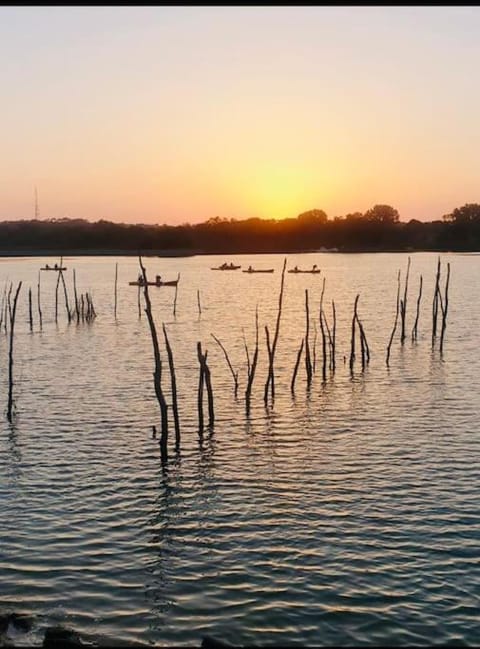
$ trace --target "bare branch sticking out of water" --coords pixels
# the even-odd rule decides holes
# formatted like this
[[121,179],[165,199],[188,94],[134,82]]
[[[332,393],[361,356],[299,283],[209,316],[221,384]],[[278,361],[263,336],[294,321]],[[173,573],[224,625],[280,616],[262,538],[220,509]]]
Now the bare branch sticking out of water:
[[197,356],[199,363],[199,379],[197,397],[198,420],[199,426],[199,432],[200,438],[203,434],[204,428],[203,397],[204,385],[204,376],[203,355],[201,346],[201,342],[197,342]]
[[58,292],[60,281],[60,273],[57,273],[57,279],[55,293],[55,323],[58,323]]
[[4,317],[5,319],[5,332],[6,334],[7,304],[7,281],[9,280],[5,280],[4,290],[3,291],[1,304],[0,309],[0,331],[3,323],[4,325]]
[[175,437],[175,444],[177,451],[180,447],[180,429],[178,408],[177,389],[173,355],[164,322],[162,324],[165,341],[167,354],[169,365],[171,380],[172,406],[174,419]]
[[43,327],[42,317],[41,302],[40,280],[41,278],[41,273],[39,270],[38,274],[37,293],[37,301],[39,320],[39,325],[41,331]]
[[412,341],[416,341],[418,336],[418,325],[420,310],[421,297],[422,297],[423,278],[421,274],[420,276],[419,287],[419,291],[417,299],[416,308],[416,315],[414,325],[413,325],[411,337],[412,337]]
[[176,315],[177,295],[178,293],[178,286],[180,278],[180,273],[178,273],[176,286],[175,287],[175,292],[173,306],[173,312],[174,318]]
[[285,257],[281,277],[281,284],[278,303],[278,308],[275,332],[272,344],[269,344],[269,337],[267,333],[268,356],[269,362],[268,374],[264,392],[264,401],[267,402],[268,398],[268,391],[270,386],[272,400],[274,397],[274,357],[278,341],[283,299],[285,275],[287,260]]
[[349,365],[351,374],[353,372],[353,368],[356,357],[355,352],[355,336],[356,332],[357,312],[357,306],[359,298],[359,293],[357,295],[354,302],[354,310],[352,318],[351,333],[351,348]]
[[331,351],[331,368],[333,373],[335,373],[336,365],[336,314],[335,303],[332,299],[332,328]]
[[218,338],[212,333],[211,334],[212,337],[222,350],[229,368],[234,382],[234,395],[236,399],[238,392],[238,372],[235,372],[233,368],[229,357],[227,351],[224,346]]
[[14,383],[13,378],[13,354],[14,332],[18,296],[23,282],[20,281],[16,290],[10,314],[10,325],[9,348],[8,380],[8,390],[7,413],[7,420],[11,423],[13,419],[13,408],[14,404],[13,395],[13,387]]
[[407,303],[407,296],[409,276],[410,267],[411,259],[409,256],[408,259],[406,274],[403,300],[401,303],[401,343],[403,346],[406,336],[406,330],[405,326]]
[[441,264],[440,257],[438,257],[437,266],[436,278],[435,283],[434,294],[432,306],[432,335],[431,344],[433,350],[433,346],[434,348],[437,332],[437,327],[438,307],[440,291],[440,286]]
[[397,289],[396,308],[396,312],[394,324],[391,334],[389,342],[387,348],[386,362],[387,368],[389,365],[390,354],[391,346],[393,341],[397,326],[398,322],[399,309],[400,301],[400,269],[397,276]]
[[326,278],[323,278],[319,309],[319,316],[320,328],[322,340],[322,379],[325,384],[327,378],[326,371],[327,360],[326,345],[326,329],[330,337],[330,334],[326,320],[323,308],[323,301],[324,297],[325,289]]
[[115,271],[114,292],[114,317],[116,321],[117,319],[117,295],[118,275],[118,261],[115,266]]
[[28,297],[29,317],[29,324],[30,330],[32,333],[33,329],[33,322],[32,301],[32,291],[30,286],[29,289]]
[[68,298],[68,294],[66,285],[62,270],[61,269],[58,273],[60,279],[61,279],[64,291],[65,305],[68,321],[70,323],[72,319],[72,315],[69,304]]
[[76,272],[74,268],[73,271],[73,282],[74,294],[75,306],[75,310],[77,321],[78,324],[80,320],[80,312],[78,296],[77,292],[76,279]]
[[162,463],[167,460],[168,422],[168,416],[167,405],[161,385],[162,367],[156,327],[153,319],[151,305],[148,289],[148,283],[146,270],[139,255],[139,262],[143,277],[143,285],[145,301],[145,311],[149,325],[154,353],[154,387],[156,396],[159,404],[161,415],[161,433],[160,446]]
[[246,410],[248,416],[250,410],[251,394],[256,368],[258,359],[259,345],[259,335],[258,312],[258,306],[257,304],[255,315],[255,326],[256,330],[255,341],[255,348],[253,356],[251,366],[250,363],[248,349],[246,342],[245,343],[245,347],[247,356],[248,370],[247,385],[245,394]]
[[197,289],[197,302],[199,317],[200,317],[202,313],[200,297],[200,291],[201,290]]
[[208,427],[213,428],[215,418],[214,414],[213,393],[211,382],[211,377],[210,370],[207,363],[207,356],[208,352],[202,353],[201,343],[197,342],[197,355],[200,366],[200,370],[198,396],[199,426],[199,432],[203,434],[203,385],[205,385],[207,392],[207,397],[209,416]]
[[269,372],[268,379],[265,385],[264,392],[264,401],[266,405],[268,401],[268,391],[270,386],[272,400],[274,399],[275,391],[274,381],[273,366],[272,356],[273,356],[272,350],[272,346],[270,340],[270,335],[269,331],[268,326],[265,326],[266,343],[267,349],[267,353],[269,361]]
[[291,385],[290,387],[292,395],[294,394],[295,388],[295,383],[301,358],[302,353],[304,345],[304,339],[302,338],[301,344],[297,353],[297,356],[291,381]]
[[305,303],[306,325],[306,329],[304,341],[305,341],[305,365],[307,381],[307,386],[310,387],[312,380],[312,373],[313,375],[312,366],[309,342],[309,331],[310,327],[309,308],[308,289],[305,289]]
[[446,324],[448,309],[448,292],[450,276],[450,263],[447,263],[447,274],[445,284],[444,293],[444,297],[442,305],[442,318],[440,340],[440,353],[443,354],[443,345],[445,332],[446,328]]
[[355,314],[360,334],[361,352],[362,372],[365,368],[365,365],[370,362],[370,352],[368,342],[365,333],[363,325],[358,315],[358,309],[356,303]]

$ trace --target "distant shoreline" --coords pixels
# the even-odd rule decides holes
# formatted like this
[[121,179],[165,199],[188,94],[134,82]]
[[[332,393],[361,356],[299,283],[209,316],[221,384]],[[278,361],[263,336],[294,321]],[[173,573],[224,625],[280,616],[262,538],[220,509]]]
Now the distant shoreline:
[[214,219],[196,225],[131,225],[102,221],[91,223],[80,219],[15,221],[0,221],[0,257],[27,256],[31,257],[88,256],[156,256],[160,258],[170,258],[206,255],[254,255],[318,253],[326,252],[355,253],[431,252],[440,253],[452,251],[465,252],[480,251],[480,204],[465,206],[449,220],[426,222],[412,220],[406,223],[395,220],[395,215],[388,206],[376,206],[381,214],[357,216],[350,218],[330,220],[323,214],[318,215],[315,210],[284,221],[263,221],[259,219],[248,219],[243,221]]
[[66,249],[61,251],[50,249],[32,250],[34,249],[19,249],[15,250],[0,250],[0,257],[52,257],[56,258],[70,256],[131,256],[136,257],[140,254],[145,257],[157,256],[162,257],[189,257],[204,253],[199,251],[197,252],[178,250],[160,250],[136,251],[118,249],[114,250],[110,249]]
[[176,258],[184,258],[197,256],[218,255],[228,256],[241,255],[268,255],[321,254],[378,254],[419,253],[425,252],[438,253],[459,253],[470,254],[480,252],[478,249],[466,250],[442,249],[379,249],[357,248],[355,249],[283,250],[271,251],[234,251],[172,250],[160,250],[136,251],[118,249],[114,250],[108,249],[68,249],[60,251],[49,249],[36,250],[30,249],[0,250],[0,258],[21,257],[50,257],[55,258],[77,256],[105,257],[116,256],[138,257],[139,253],[143,257]]

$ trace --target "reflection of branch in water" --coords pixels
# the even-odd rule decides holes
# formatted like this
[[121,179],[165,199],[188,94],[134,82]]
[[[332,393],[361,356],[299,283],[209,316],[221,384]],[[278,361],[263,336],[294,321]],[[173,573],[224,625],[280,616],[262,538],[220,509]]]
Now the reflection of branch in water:
[[9,424],[8,445],[12,460],[12,471],[15,482],[21,478],[21,473],[22,457],[21,450],[18,444],[17,430],[15,424],[11,423]]
[[211,480],[213,476],[213,461],[216,450],[216,440],[212,428],[206,437],[199,437],[199,452],[200,450],[199,459],[197,465],[199,469],[199,476],[201,480]]
[[429,379],[428,381],[430,393],[432,394],[432,399],[435,403],[439,399],[444,398],[446,389],[445,362],[441,356],[438,357],[433,354],[429,354]]
[[[263,427],[264,421],[258,422],[253,422],[250,418],[246,418],[244,424],[244,431],[247,437],[246,441],[250,459],[252,463],[255,463],[255,457],[259,457],[262,467],[262,471],[272,475],[275,474],[277,453],[276,448],[276,441],[271,420],[267,420],[267,435],[265,435],[265,431]],[[264,465],[266,460],[267,466]]]
[[167,589],[171,582],[170,573],[170,556],[176,553],[174,549],[175,539],[175,522],[179,512],[179,505],[176,501],[178,476],[181,468],[181,457],[178,452],[170,460],[169,464],[162,465],[161,469],[158,493],[149,522],[150,538],[148,542],[151,551],[146,568],[151,577],[146,584],[146,597],[151,601],[152,613],[157,619],[159,615],[165,615],[171,607],[173,602],[167,595]]
[[267,415],[266,422],[266,432],[267,434],[265,438],[267,442],[266,449],[268,451],[267,456],[272,468],[272,473],[274,473],[276,469],[276,463],[278,460],[277,445],[277,441],[275,433],[276,421],[278,418],[278,414],[272,409],[267,408],[266,411]]

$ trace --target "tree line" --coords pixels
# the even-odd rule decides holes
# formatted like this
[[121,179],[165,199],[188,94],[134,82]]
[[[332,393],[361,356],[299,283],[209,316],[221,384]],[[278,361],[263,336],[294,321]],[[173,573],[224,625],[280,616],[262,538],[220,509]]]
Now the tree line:
[[323,210],[313,209],[283,220],[248,218],[242,220],[214,217],[197,224],[166,225],[116,223],[104,220],[92,222],[82,219],[37,219],[0,222],[0,254],[50,253],[105,254],[169,253],[174,254],[257,253],[297,252],[330,249],[346,252],[431,250],[436,251],[480,251],[480,204],[470,203],[455,209],[438,220],[424,222],[414,219],[402,223],[397,209],[389,205],[376,205],[364,213],[356,212],[330,218]]

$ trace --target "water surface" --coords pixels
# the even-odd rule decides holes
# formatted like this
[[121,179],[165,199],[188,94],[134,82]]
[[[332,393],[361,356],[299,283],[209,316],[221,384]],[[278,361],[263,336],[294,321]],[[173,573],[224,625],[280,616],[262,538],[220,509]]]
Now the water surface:
[[[198,646],[206,633],[236,644],[320,646],[476,644],[478,637],[480,511],[478,411],[480,403],[478,255],[442,254],[442,284],[447,261],[451,266],[449,315],[443,356],[431,348],[431,315],[437,255],[425,253],[412,254],[407,309],[407,339],[403,347],[396,336],[388,369],[385,354],[395,315],[398,270],[405,274],[407,254],[289,254],[287,267],[319,265],[321,276],[286,274],[284,304],[275,364],[276,394],[274,403],[265,408],[263,394],[267,365],[264,326],[274,332],[283,255],[234,256],[228,261],[276,270],[271,276],[209,270],[226,259],[215,256],[172,259],[144,258],[148,274],[173,279],[180,273],[176,310],[173,316],[174,288],[149,290],[159,334],[164,321],[174,354],[178,386],[182,440],[179,454],[170,441],[168,466],[161,465],[157,440],[152,439],[151,424],[159,425],[159,409],[154,395],[152,345],[145,313],[139,318],[137,288],[128,285],[139,273],[137,258],[65,258],[67,287],[72,300],[72,272],[75,268],[78,293],[91,292],[98,317],[92,324],[67,322],[62,291],[55,324],[55,273],[41,273],[42,331],[38,322],[37,287],[39,268],[52,258],[12,258],[0,260],[0,284],[22,281],[15,336],[15,424],[0,419],[0,608],[35,613],[38,623],[26,642],[38,644],[43,627],[60,622],[83,632],[100,632],[125,641]],[[198,380],[197,340],[207,349],[214,391],[216,423],[199,438],[196,400]],[[322,384],[319,303],[324,276],[326,313],[331,325],[333,298],[337,314],[337,372]],[[316,334],[316,370],[311,390],[306,389],[304,362],[300,366],[294,398],[289,389],[297,351],[305,330],[305,288],[309,291],[312,345]],[[371,351],[371,363],[363,373],[358,359],[352,377],[348,366],[353,301],[359,292],[359,310]],[[244,338],[253,354],[256,306],[260,325],[260,355],[249,417],[245,411],[246,360]],[[8,339],[2,327],[0,335],[0,395],[6,408]],[[239,375],[240,391],[235,400],[231,373],[212,333],[223,342]],[[420,275],[424,280],[417,343],[410,342]],[[116,262],[119,276],[117,314],[114,318],[114,282]],[[28,322],[28,288],[33,293],[33,333]],[[164,385],[170,402],[169,375],[165,367]]]

